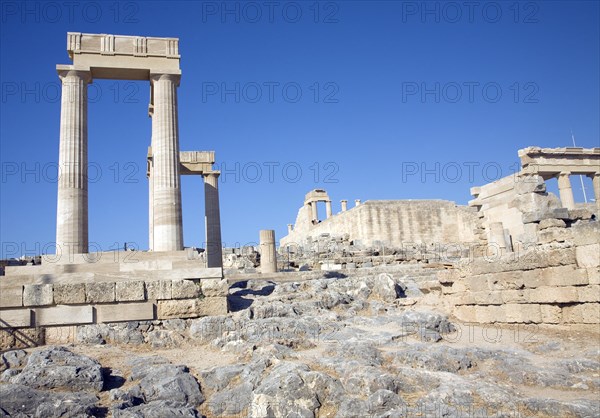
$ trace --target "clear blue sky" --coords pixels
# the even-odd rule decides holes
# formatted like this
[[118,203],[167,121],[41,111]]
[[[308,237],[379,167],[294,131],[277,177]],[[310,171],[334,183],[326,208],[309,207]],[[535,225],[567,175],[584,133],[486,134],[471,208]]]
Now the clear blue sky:
[[[223,242],[229,246],[257,241],[259,229],[275,229],[278,238],[285,234],[286,224],[293,223],[306,191],[324,187],[333,199],[334,213],[339,210],[339,199],[447,199],[466,205],[470,188],[512,173],[518,165],[517,149],[532,145],[548,147],[570,146],[572,128],[579,146],[599,147],[599,3],[595,1],[479,2],[472,10],[462,2],[277,2],[271,7],[261,2],[168,2],[75,2],[73,9],[64,2],[2,2],[1,41],[1,238],[3,255],[12,242],[31,254],[55,240],[56,192],[55,169],[58,158],[60,99],[56,64],[70,64],[66,49],[66,31],[180,37],[182,78],[178,96],[181,150],[215,150],[222,171],[220,187]],[[145,160],[152,126],[147,114],[149,82],[96,80],[89,92],[89,158],[90,162],[89,211],[90,240],[105,249],[128,240],[147,249],[148,202]],[[201,178],[185,177],[182,185],[185,245],[201,246],[204,241],[203,188]],[[581,199],[581,188],[575,183],[576,198]]]

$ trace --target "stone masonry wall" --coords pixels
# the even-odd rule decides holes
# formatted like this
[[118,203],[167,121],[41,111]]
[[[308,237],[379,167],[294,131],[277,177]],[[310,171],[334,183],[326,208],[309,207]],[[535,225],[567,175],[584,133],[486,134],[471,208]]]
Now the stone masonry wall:
[[438,272],[438,279],[442,285],[444,300],[452,305],[454,315],[461,321],[483,323],[532,323],[555,324],[600,324],[600,223],[592,221],[565,228],[565,223],[558,219],[545,219],[536,224],[541,242],[519,253],[510,253],[497,257],[480,257],[468,262],[458,264],[455,269]]
[[[130,280],[78,283],[27,284],[22,286],[2,287],[0,301],[0,342],[9,342],[19,338],[27,339],[32,331],[24,331],[24,328],[60,326],[78,324],[108,323],[126,321],[163,320],[175,318],[192,318],[209,315],[221,315],[227,313],[227,296],[228,288],[226,279],[210,278],[193,280],[156,280],[152,281]],[[0,349],[7,348],[0,345]]]

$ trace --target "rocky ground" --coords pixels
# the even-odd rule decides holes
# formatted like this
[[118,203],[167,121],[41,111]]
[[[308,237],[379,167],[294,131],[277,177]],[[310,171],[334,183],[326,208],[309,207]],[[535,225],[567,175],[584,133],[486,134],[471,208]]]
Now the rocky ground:
[[75,417],[92,416],[139,417],[403,417],[407,416],[466,417],[596,417],[600,416],[600,334],[589,329],[545,328],[530,326],[477,326],[459,323],[445,315],[443,305],[430,295],[424,296],[415,282],[383,273],[361,278],[333,274],[301,283],[242,282],[230,288],[230,315],[195,319],[78,327],[76,343],[5,352],[0,360],[0,417]]

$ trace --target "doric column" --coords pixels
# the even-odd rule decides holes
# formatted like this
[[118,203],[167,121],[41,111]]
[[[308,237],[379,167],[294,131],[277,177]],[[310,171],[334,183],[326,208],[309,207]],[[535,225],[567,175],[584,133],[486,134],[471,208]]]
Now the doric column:
[[277,271],[277,263],[275,241],[275,234],[274,230],[260,230],[260,241],[261,269],[261,273],[273,273]]
[[152,85],[153,98],[152,133],[153,169],[152,181],[153,187],[153,251],[171,251],[183,249],[183,236],[179,162],[178,118],[177,105],[177,88],[179,83],[180,75],[176,74],[151,74],[150,78]]
[[206,240],[207,262],[207,267],[222,267],[222,249],[219,200],[218,187],[218,178],[221,173],[217,171],[204,175],[205,193],[205,228]]
[[87,143],[88,139],[87,128],[87,87],[91,80],[91,73],[67,68],[60,66],[57,70],[62,83],[59,159],[59,167],[56,236],[57,254],[88,253],[88,150]]
[[341,200],[341,211],[343,212],[347,211],[347,202],[349,201],[345,200]]
[[359,206],[361,204],[361,200],[360,199],[356,199],[355,202],[355,206]]
[[569,175],[570,177],[570,172],[561,172],[558,176],[558,185],[560,198],[562,206],[568,209],[575,209],[575,204],[572,190]]
[[596,202],[597,205],[600,206],[600,172],[594,173],[596,174],[591,175],[594,193],[595,198]]
[[293,231],[293,224],[287,224],[288,234],[292,233]]
[[327,200],[329,201],[324,202],[326,203],[326,218],[330,218],[332,216],[332,212],[331,201]]
[[310,203],[312,212],[312,221],[318,221],[318,214],[317,207],[317,203],[318,202],[314,201]]
[[[154,222],[153,209],[153,180],[152,174],[153,168],[153,162],[150,155],[151,155],[149,150],[149,155],[147,159],[147,173],[149,193],[148,207],[149,209],[149,250],[152,251],[154,246],[153,241],[154,236],[153,232],[154,228],[153,226]],[[151,147],[148,149],[151,150]]]

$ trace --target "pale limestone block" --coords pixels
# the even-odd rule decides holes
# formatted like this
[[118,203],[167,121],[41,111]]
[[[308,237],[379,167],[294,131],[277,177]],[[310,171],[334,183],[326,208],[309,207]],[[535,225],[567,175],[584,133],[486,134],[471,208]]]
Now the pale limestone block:
[[578,297],[578,302],[600,302],[600,285],[589,285],[587,286],[577,287]]
[[550,228],[564,228],[566,227],[566,223],[561,219],[555,219],[549,218],[551,219],[544,219],[540,221],[538,225],[538,229],[541,231]]
[[467,277],[465,280],[468,289],[473,292],[485,291],[490,290],[489,283],[487,275],[483,274],[485,275],[480,275],[472,277]]
[[115,282],[98,282],[96,283],[86,283],[86,303],[108,303],[115,302]]
[[528,302],[525,290],[519,290],[513,289],[515,290],[505,290],[501,292],[502,299],[504,303],[526,303]]
[[486,323],[505,322],[505,311],[503,310],[504,306],[488,306],[475,306],[475,315],[477,322],[482,323]]
[[559,242],[572,241],[572,232],[570,228],[551,227],[543,230],[538,233],[538,243],[542,244],[554,242]]
[[586,270],[576,268],[576,265],[552,267],[539,270],[541,275],[540,280],[540,286],[562,286],[585,285],[589,282]]
[[45,330],[45,344],[68,344],[76,342],[77,326],[54,326],[43,329]]
[[53,284],[41,284],[39,285],[25,285],[23,291],[23,306],[40,306],[49,305],[53,304]]
[[579,246],[588,245],[594,244],[599,242],[600,238],[600,224],[597,222],[590,222],[573,226],[572,228],[574,232],[574,241],[575,245]]
[[23,306],[23,286],[15,286],[13,287],[0,287],[0,308],[14,307],[18,307]]
[[227,296],[229,287],[226,279],[201,279],[200,283],[202,294],[206,297],[212,297]]
[[228,305],[226,297],[206,297],[206,298],[199,300],[200,308],[200,312],[202,316],[211,316],[226,315],[228,312]]
[[150,281],[146,282],[147,298],[149,300],[165,300],[172,299],[172,280],[157,280],[155,281]]
[[539,304],[507,304],[502,306],[504,312],[505,322],[510,323],[538,323],[542,322],[541,311]]
[[588,268],[586,269],[588,278],[588,281],[590,285],[600,284],[600,268],[596,267],[597,268]]
[[534,289],[527,290],[527,297],[530,303],[571,303],[579,301],[578,288],[572,286],[558,287],[544,286]]
[[566,306],[562,308],[563,313],[562,318],[564,323],[577,323],[596,324],[600,324],[600,303],[586,303],[570,306]]
[[75,324],[86,324],[93,323],[93,309],[91,305],[74,306],[68,305],[63,305],[47,308],[36,308],[34,313],[36,326],[64,325]]
[[227,297],[208,297],[210,298],[196,299],[170,300],[158,301],[157,312],[158,319],[183,318],[191,318],[209,315],[223,315],[227,313]]
[[559,306],[544,304],[540,305],[541,317],[543,323],[554,324],[559,324],[562,320],[562,310]]
[[9,310],[0,310],[0,328],[6,328],[31,327],[31,309],[11,309]]
[[143,281],[124,281],[122,282],[116,282],[115,286],[116,302],[125,301],[145,301],[145,290]]
[[483,305],[502,305],[504,302],[502,298],[502,291],[482,291],[480,292],[471,292],[471,296],[472,296],[476,304]]
[[126,321],[145,320],[151,320],[155,319],[154,314],[154,304],[150,302],[146,302],[142,303],[123,303],[115,304],[99,305],[95,306],[97,322],[102,323]]
[[596,244],[591,244],[579,246],[576,247],[576,253],[577,265],[584,268],[597,267],[600,265],[600,243],[594,243]]
[[453,311],[456,318],[463,322],[472,323],[477,321],[475,313],[475,306],[468,306],[459,306],[455,307],[454,311]]
[[78,304],[82,304],[86,302],[85,283],[74,283],[72,284],[54,284],[54,302],[59,305]]
[[172,280],[172,299],[188,299],[197,298],[200,294],[200,287],[194,281],[188,280]]

